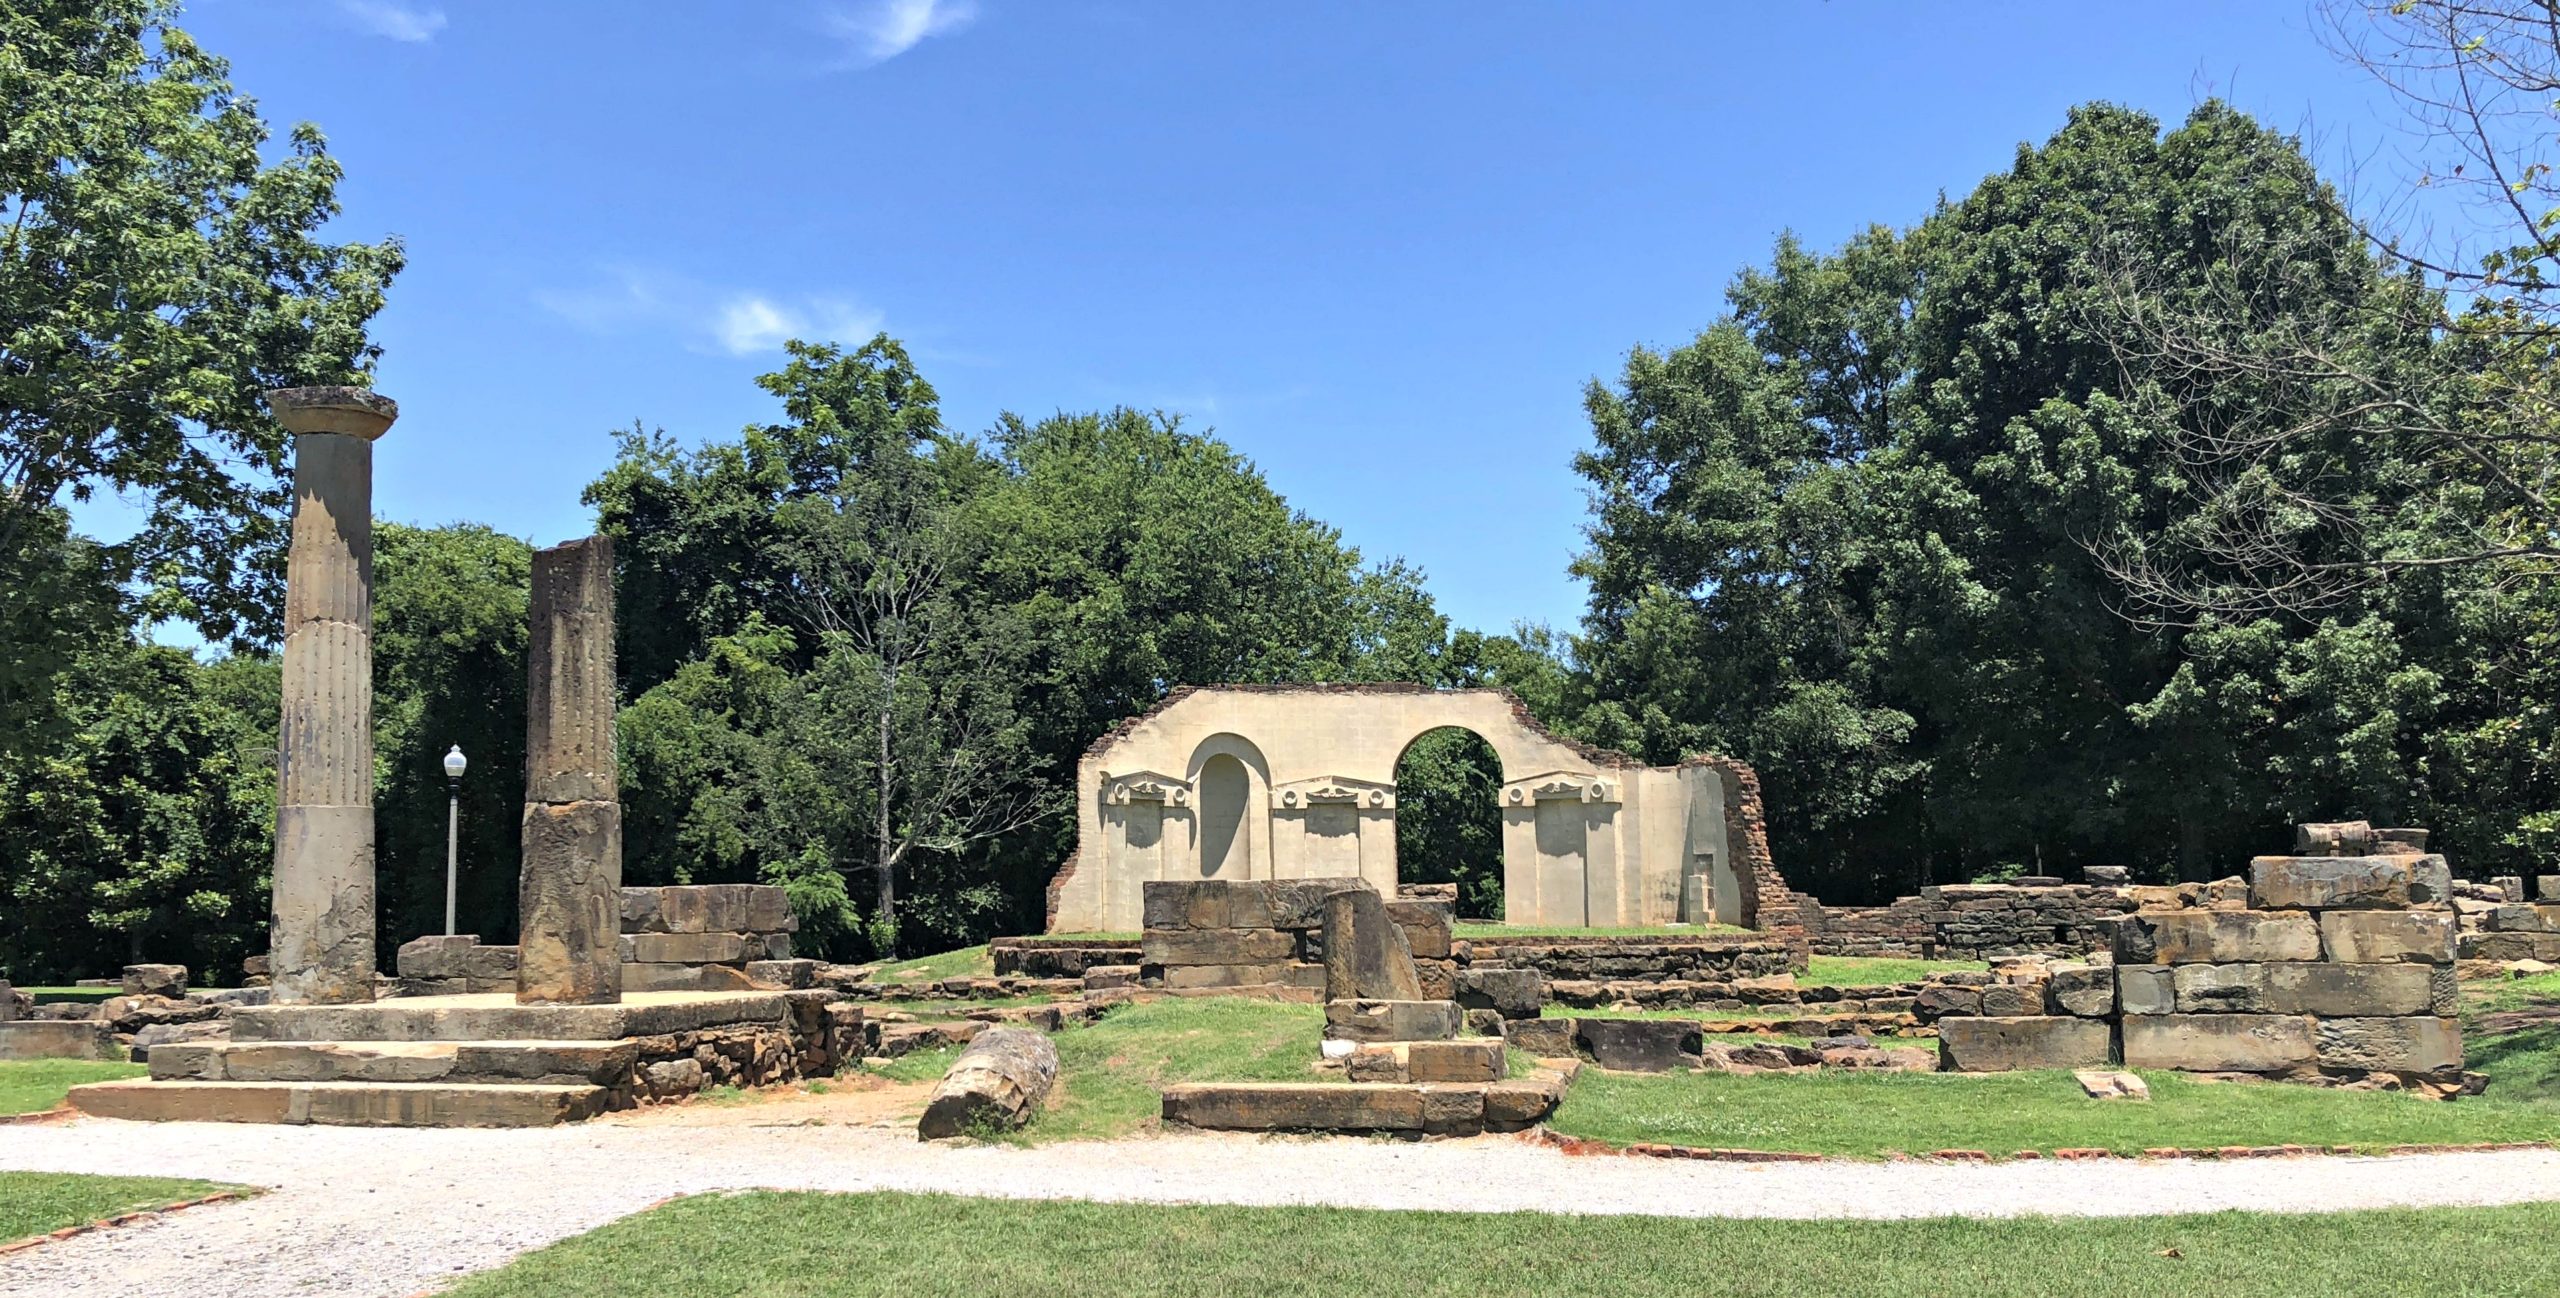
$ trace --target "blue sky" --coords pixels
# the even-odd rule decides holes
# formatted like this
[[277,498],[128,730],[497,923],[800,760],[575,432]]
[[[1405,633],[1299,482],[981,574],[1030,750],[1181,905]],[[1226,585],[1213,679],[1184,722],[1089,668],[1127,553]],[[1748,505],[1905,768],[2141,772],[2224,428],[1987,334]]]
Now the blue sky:
[[402,236],[411,259],[376,330],[386,352],[377,383],[405,412],[379,450],[377,512],[410,522],[481,521],[546,544],[592,529],[578,495],[634,419],[698,442],[773,414],[751,377],[774,366],[786,335],[858,340],[881,327],[908,342],[958,431],[983,430],[995,415],[1127,405],[1175,410],[1241,448],[1297,507],[1340,528],[1365,553],[1421,565],[1443,609],[1464,626],[1577,620],[1584,596],[1565,568],[1581,541],[1582,384],[1614,373],[1631,345],[1677,345],[1717,315],[1725,282],[1787,228],[1824,247],[1872,221],[1906,225],[2057,129],[2069,105],[2104,98],[2175,118],[2217,93],[2314,142],[2333,168],[2393,146],[2389,106],[2313,38],[2314,15],[2297,3],[1452,3],[1246,5],[1088,0],[434,0],[195,0],[182,20],[276,122],[317,121],[347,169],[341,237]]

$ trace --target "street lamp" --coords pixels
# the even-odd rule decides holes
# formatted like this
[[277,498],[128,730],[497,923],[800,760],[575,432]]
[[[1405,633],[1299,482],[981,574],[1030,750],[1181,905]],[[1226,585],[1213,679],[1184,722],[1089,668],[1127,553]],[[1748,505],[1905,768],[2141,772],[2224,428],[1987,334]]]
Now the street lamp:
[[467,760],[457,743],[441,760],[448,781],[449,799],[446,906],[445,911],[445,935],[456,935],[456,906],[457,850],[459,782],[467,767]]

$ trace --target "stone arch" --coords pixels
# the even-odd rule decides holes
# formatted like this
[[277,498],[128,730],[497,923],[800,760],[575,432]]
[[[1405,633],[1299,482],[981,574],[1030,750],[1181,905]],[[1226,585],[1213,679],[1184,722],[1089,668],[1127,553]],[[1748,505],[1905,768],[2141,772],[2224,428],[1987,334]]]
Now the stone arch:
[[1196,791],[1197,838],[1196,877],[1238,880],[1272,877],[1269,810],[1271,785],[1268,763],[1255,743],[1229,731],[1208,736],[1194,750],[1185,769]]
[[[1500,750],[1477,726],[1453,721],[1418,730],[1399,748],[1389,770],[1397,792],[1395,826],[1399,883],[1455,883],[1459,888],[1459,914],[1473,916],[1500,916],[1505,845],[1499,796],[1506,775]],[[1421,778],[1434,772],[1446,778],[1437,782]],[[1418,769],[1412,764],[1419,758],[1432,764]]]

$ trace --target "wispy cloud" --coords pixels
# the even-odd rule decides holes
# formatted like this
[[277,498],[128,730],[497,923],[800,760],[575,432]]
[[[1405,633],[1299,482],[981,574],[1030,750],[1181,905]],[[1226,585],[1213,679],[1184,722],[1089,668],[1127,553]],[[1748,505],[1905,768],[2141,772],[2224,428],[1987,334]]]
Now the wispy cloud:
[[857,345],[882,328],[881,314],[839,298],[776,295],[753,291],[724,290],[684,278],[625,265],[604,267],[599,282],[580,287],[543,289],[532,294],[537,305],[588,332],[609,335],[649,330],[674,333],[690,348],[743,357],[779,352],[785,341],[797,339]]
[[852,46],[851,66],[871,66],[893,58],[931,37],[960,31],[972,23],[978,14],[975,0],[863,0],[857,4],[836,5],[821,14],[826,31]]
[[448,24],[447,15],[439,8],[414,6],[401,0],[338,0],[338,7],[349,17],[372,34],[403,42],[427,42]]

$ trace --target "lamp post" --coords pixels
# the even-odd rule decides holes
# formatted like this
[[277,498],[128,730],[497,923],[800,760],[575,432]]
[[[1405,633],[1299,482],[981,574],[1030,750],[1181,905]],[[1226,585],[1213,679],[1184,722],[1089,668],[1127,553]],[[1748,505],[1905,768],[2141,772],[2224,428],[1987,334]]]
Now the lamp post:
[[442,759],[443,768],[449,782],[447,877],[445,917],[445,936],[456,935],[456,887],[458,855],[457,848],[459,782],[467,767],[467,760],[457,743]]

